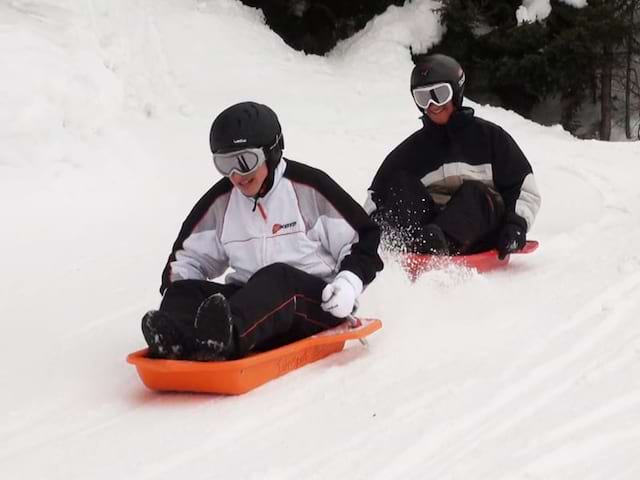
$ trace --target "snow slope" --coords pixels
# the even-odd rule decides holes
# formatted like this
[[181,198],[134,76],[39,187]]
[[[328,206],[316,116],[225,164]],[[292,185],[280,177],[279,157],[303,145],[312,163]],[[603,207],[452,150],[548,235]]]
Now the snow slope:
[[437,2],[425,0],[390,9],[324,59],[293,52],[263,24],[261,14],[232,0],[45,0],[0,2],[0,122],[0,213],[2,218],[0,296],[3,339],[0,350],[0,479],[23,479],[402,478],[483,479],[635,479],[640,477],[640,194],[640,144],[578,141],[557,127],[543,128],[505,110],[472,104],[479,115],[502,125],[514,136],[533,163],[544,204],[531,234],[542,246],[534,255],[513,258],[510,269],[482,276],[462,270],[429,273],[412,286],[392,261],[363,296],[361,314],[383,318],[385,328],[371,337],[369,351],[356,343],[342,352],[237,398],[147,392],[125,360],[126,354],[143,346],[138,319],[158,302],[159,275],[181,223],[196,200],[216,179],[207,144],[210,122],[220,110],[237,101],[255,100],[270,104],[282,117],[288,157],[324,168],[360,201],[385,153],[420,126],[407,87],[411,64],[407,46],[425,47],[438,40],[441,32],[431,10]]

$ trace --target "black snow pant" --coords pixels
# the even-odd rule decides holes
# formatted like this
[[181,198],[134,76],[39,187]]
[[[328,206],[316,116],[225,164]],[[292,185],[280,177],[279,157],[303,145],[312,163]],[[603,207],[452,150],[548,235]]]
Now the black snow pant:
[[381,225],[383,233],[392,249],[417,253],[426,253],[419,250],[424,243],[424,227],[430,224],[436,224],[443,231],[449,243],[452,253],[465,254],[486,250],[495,247],[497,231],[505,211],[503,199],[498,193],[479,181],[465,181],[455,192],[446,205],[437,205],[418,177],[402,171],[392,179],[384,202],[384,206],[376,219]]
[[321,294],[326,284],[323,280],[283,263],[276,263],[260,269],[243,285],[221,284],[203,280],[183,280],[172,283],[165,292],[160,308],[164,312],[175,322],[180,322],[183,332],[194,332],[194,320],[200,304],[212,294],[221,293],[229,301],[234,329],[236,351],[234,357],[242,357],[255,350],[264,351],[304,338],[337,325],[343,321],[321,309]]

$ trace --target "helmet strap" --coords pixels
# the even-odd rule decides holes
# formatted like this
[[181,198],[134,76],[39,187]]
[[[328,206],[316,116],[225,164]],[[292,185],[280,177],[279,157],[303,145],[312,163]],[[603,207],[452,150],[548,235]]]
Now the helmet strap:
[[272,146],[264,148],[265,152],[267,169],[268,169],[268,174],[255,198],[257,199],[265,196],[272,188],[274,181],[275,171],[283,156],[281,145],[283,145],[282,136],[280,135]]

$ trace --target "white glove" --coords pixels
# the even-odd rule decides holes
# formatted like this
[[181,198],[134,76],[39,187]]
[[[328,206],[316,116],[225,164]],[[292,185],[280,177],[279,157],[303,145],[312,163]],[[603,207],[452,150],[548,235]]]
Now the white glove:
[[324,288],[322,292],[322,301],[321,308],[338,318],[344,318],[352,313],[356,304],[358,296],[362,293],[363,285],[362,280],[355,274],[346,270],[339,272],[335,279]]

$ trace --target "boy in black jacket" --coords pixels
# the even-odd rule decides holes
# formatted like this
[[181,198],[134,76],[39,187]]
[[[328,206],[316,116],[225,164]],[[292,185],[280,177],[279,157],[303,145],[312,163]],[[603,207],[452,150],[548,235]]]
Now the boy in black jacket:
[[511,136],[499,126],[475,116],[472,108],[462,106],[465,74],[458,62],[451,57],[435,54],[427,57],[416,65],[411,76],[411,89],[414,101],[422,114],[423,128],[410,136],[389,154],[377,172],[370,187],[365,209],[383,229],[383,243],[388,249],[406,252],[438,254],[465,254],[496,247],[501,258],[524,247],[527,233],[534,222],[541,200],[530,164]]

